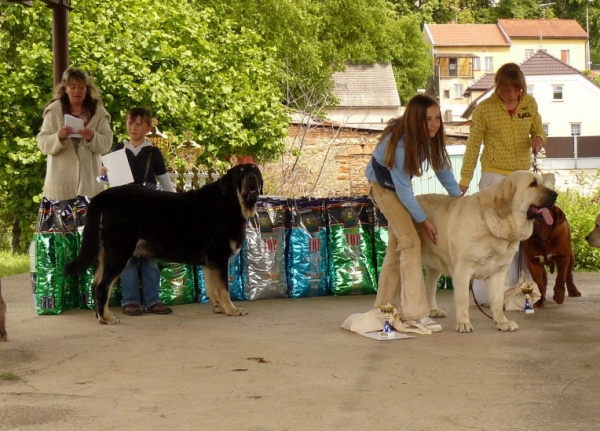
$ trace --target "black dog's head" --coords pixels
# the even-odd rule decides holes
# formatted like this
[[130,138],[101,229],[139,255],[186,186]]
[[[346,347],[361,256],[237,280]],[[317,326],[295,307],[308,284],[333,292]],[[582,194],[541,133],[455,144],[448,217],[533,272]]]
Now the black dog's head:
[[261,171],[255,164],[242,164],[233,167],[227,171],[226,175],[220,180],[219,184],[223,195],[230,193],[236,193],[240,202],[243,214],[245,218],[250,218],[255,214],[256,208],[256,204],[263,188],[263,183]]

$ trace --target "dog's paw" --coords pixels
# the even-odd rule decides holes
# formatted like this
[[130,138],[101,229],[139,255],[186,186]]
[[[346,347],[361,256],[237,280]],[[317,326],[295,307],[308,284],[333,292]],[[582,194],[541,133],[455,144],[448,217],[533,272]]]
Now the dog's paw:
[[534,303],[533,307],[536,308],[545,308],[545,301],[544,299],[540,299]]
[[500,323],[496,322],[496,326],[500,331],[507,332],[513,332],[519,329],[519,328],[516,322],[507,320],[507,321],[502,322]]
[[470,321],[466,321],[468,322],[458,322],[455,328],[456,332],[463,333],[469,333],[474,331],[474,329]]
[[234,307],[231,311],[226,314],[229,316],[244,316],[248,314],[248,313],[244,308],[238,307]]
[[435,318],[441,318],[446,317],[446,313],[444,310],[437,308],[439,309],[431,309],[430,312],[430,317]]
[[2,333],[1,335],[0,333],[0,342],[4,342],[8,341],[8,338],[6,333]]
[[224,314],[225,312],[221,306],[219,305],[221,304],[216,304],[218,305],[213,305],[213,312],[219,314]]
[[103,317],[99,316],[98,319],[100,324],[109,325],[117,324],[120,322],[118,318],[111,312],[110,312],[105,316]]
[[572,289],[568,291],[568,296],[571,297],[582,297],[581,292],[576,289]]
[[562,304],[564,301],[565,295],[565,291],[564,287],[561,289],[557,289],[554,291],[553,300],[558,304]]

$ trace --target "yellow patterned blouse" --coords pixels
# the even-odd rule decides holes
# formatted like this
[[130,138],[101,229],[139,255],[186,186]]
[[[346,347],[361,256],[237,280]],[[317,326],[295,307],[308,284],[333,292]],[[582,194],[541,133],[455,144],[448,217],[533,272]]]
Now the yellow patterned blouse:
[[531,95],[523,95],[512,118],[496,93],[487,99],[479,103],[473,113],[469,136],[466,145],[459,185],[467,187],[472,180],[482,142],[484,146],[481,158],[481,171],[508,175],[515,170],[530,170],[532,161],[531,156],[531,140],[539,135],[545,145],[547,139],[543,129],[536,100]]

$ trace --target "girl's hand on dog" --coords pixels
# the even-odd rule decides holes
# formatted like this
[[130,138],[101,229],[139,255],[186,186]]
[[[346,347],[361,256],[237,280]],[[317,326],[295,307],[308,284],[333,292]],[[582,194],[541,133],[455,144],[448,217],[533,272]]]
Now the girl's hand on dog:
[[438,237],[437,232],[434,225],[430,221],[426,219],[422,224],[428,236],[435,245],[437,245],[437,239]]

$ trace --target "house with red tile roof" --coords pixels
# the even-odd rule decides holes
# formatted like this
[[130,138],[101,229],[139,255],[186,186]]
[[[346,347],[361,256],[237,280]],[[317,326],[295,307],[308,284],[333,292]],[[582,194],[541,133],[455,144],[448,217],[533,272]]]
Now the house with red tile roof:
[[434,60],[434,68],[428,92],[439,100],[445,122],[460,121],[460,116],[477,95],[477,91],[466,91],[479,81],[489,79],[500,66],[508,62],[520,63],[532,56],[540,48],[578,70],[585,70],[585,52],[587,33],[575,20],[517,20],[503,19],[494,24],[425,24],[423,30],[424,39],[431,47],[431,54]]

